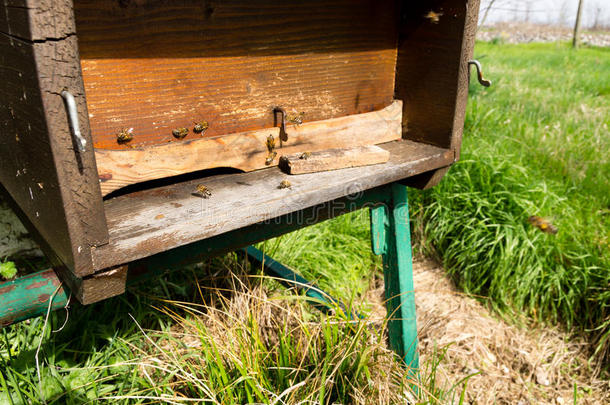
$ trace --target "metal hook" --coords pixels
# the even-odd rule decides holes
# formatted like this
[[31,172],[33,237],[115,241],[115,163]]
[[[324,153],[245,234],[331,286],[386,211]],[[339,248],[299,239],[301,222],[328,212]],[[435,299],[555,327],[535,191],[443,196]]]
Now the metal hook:
[[64,99],[65,105],[68,115],[69,123],[71,130],[73,136],[78,148],[79,152],[84,152],[86,145],[87,141],[82,135],[80,131],[79,124],[78,115],[76,103],[74,96],[69,92],[67,90],[63,90],[61,93],[62,98]]
[[468,63],[468,67],[470,71],[470,66],[473,65],[476,67],[477,73],[477,78],[480,84],[485,87],[490,87],[492,82],[489,80],[483,78],[482,68],[480,62],[476,60],[470,60]]
[[280,131],[279,135],[281,141],[287,141],[288,139],[288,135],[285,128],[286,128],[286,113],[284,109],[280,107],[274,107],[273,111],[274,113],[274,118],[278,112],[282,114],[282,119],[280,125]]

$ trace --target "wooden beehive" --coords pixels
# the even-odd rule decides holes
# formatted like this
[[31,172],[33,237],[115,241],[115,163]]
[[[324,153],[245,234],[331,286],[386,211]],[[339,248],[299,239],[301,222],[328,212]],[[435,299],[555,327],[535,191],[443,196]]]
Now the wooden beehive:
[[[385,0],[283,1],[247,0],[7,0],[0,8],[0,97],[0,181],[49,255],[83,303],[101,299],[104,294],[91,295],[81,287],[86,279],[105,276],[108,283],[125,281],[120,266],[138,259],[386,183],[405,179],[418,188],[436,184],[459,155],[468,85],[468,61],[472,55],[479,0],[445,0],[416,2]],[[276,166],[279,155],[377,143],[391,153],[388,164],[293,176],[290,194],[275,186],[285,177]],[[61,93],[66,90],[75,96],[81,132],[88,143],[83,152],[78,150]],[[275,107],[282,107],[293,119],[281,134]],[[202,181],[214,195],[204,200],[193,191]],[[278,156],[269,163],[268,136],[276,138]],[[124,143],[116,139],[123,130],[134,138]],[[179,140],[172,131],[186,127],[188,134]],[[197,133],[194,126],[206,121],[208,129]]]

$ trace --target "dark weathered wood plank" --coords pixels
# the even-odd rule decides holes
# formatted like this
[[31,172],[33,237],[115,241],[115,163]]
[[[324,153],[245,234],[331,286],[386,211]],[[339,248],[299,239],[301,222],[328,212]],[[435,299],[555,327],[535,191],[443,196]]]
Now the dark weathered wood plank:
[[[468,84],[467,75],[467,62],[472,53],[479,4],[479,0],[435,0],[431,1],[402,1],[401,20],[399,31],[398,52],[396,72],[396,97],[404,101],[403,132],[406,138],[420,142],[425,142],[445,148],[454,148],[458,155],[463,127]],[[426,17],[430,11],[437,13],[439,21]]]
[[294,175],[341,169],[352,167],[357,167],[378,164],[387,162],[390,156],[389,152],[377,146],[370,145],[348,148],[330,149],[317,152],[310,152],[306,151],[295,154],[282,156],[279,161],[279,166],[285,173]]
[[[134,138],[130,146],[141,146],[178,141],[172,135],[172,128],[192,128],[195,121],[206,120],[210,125],[204,136],[216,136],[266,128],[274,125],[273,106],[281,106],[289,113],[304,112],[303,121],[308,122],[379,110],[393,101],[396,54],[396,9],[394,0],[328,0],[270,2],[266,0],[245,0],[163,2],[156,0],[121,2],[110,0],[76,0],[75,15],[94,141],[97,148],[124,149],[130,145],[117,145],[116,134],[121,128],[133,128]],[[200,137],[191,131],[186,140]]]
[[455,160],[457,161],[460,156],[468,93],[469,83],[469,68],[468,61],[472,59],[477,31],[479,7],[480,0],[470,0],[467,4],[467,6],[462,43],[462,47],[460,59],[460,66],[458,83],[456,97],[456,105],[453,126],[454,130],[451,142],[451,147],[455,152]]
[[14,37],[29,41],[39,41],[64,39],[68,36],[75,34],[75,27],[73,13],[72,0],[5,0],[3,5],[0,9],[0,32],[7,34]]
[[[0,181],[25,214],[32,225],[32,231],[39,233],[50,247],[49,256],[55,258],[79,275],[92,273],[90,246],[107,242],[107,232],[92,147],[80,154],[75,151],[62,98],[59,93],[65,88],[74,94],[78,102],[82,134],[91,141],[75,35],[41,41],[36,37],[25,40],[0,32],[0,69],[3,79],[0,85],[0,96],[4,101],[0,107]],[[30,24],[38,14],[52,11],[38,8],[34,3],[26,3]],[[8,27],[13,27],[13,21],[6,19],[6,5],[4,9],[3,24]],[[50,21],[59,21],[59,15]],[[44,5],[51,2],[40,2]]]
[[[114,198],[105,202],[106,214],[109,222],[110,244],[91,249],[95,268],[99,270],[121,264],[229,231],[309,207],[347,195],[352,194],[450,164],[453,160],[453,151],[410,141],[398,141],[379,145],[391,153],[390,161],[384,164],[294,176],[290,176],[291,189],[278,189],[280,182],[288,177],[277,168],[266,169],[249,173],[217,176],[134,193]],[[206,200],[197,194],[197,184],[204,184],[213,194]]]

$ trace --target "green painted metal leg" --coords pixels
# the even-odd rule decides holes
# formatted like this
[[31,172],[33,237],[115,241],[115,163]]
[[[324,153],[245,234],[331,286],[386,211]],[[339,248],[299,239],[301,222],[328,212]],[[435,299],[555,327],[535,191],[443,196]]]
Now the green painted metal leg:
[[407,366],[415,373],[419,367],[419,358],[417,350],[417,333],[413,278],[412,259],[408,209],[407,188],[399,184],[393,184],[391,188],[391,198],[389,206],[384,205],[371,208],[371,227],[372,247],[375,254],[381,254],[383,258],[384,278],[386,303],[389,319],[388,323],[390,346],[395,351],[404,359]]

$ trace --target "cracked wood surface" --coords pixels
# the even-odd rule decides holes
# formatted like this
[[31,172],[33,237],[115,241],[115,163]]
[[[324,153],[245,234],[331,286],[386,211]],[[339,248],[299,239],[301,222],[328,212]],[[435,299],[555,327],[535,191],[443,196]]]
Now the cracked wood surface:
[[[384,164],[308,174],[289,176],[283,173],[276,167],[247,173],[215,176],[137,192],[114,198],[105,202],[110,238],[109,244],[91,249],[95,268],[99,270],[122,264],[160,252],[286,214],[395,181],[424,172],[449,165],[453,160],[453,151],[415,142],[401,140],[379,145],[390,153],[390,160]],[[204,184],[212,193],[206,200],[197,193],[197,184]],[[279,189],[280,182],[286,179],[290,180],[291,188]]]
[[[71,29],[60,29],[74,24],[67,19],[73,14],[61,12],[71,7],[71,2],[39,1],[7,1],[0,9],[0,69],[3,79],[0,85],[0,93],[4,102],[0,108],[0,180],[11,197],[23,211],[33,229],[49,246],[45,253],[58,265],[64,265],[78,275],[92,274],[90,246],[107,242],[107,231],[93,152],[90,147],[86,153],[75,153],[63,102],[59,93],[65,88],[76,96],[82,133],[91,143],[76,38]],[[56,25],[56,32],[41,23],[40,30],[32,29],[40,18],[45,19],[49,12],[54,15],[47,20]],[[14,8],[25,12],[25,19],[12,19]]]

